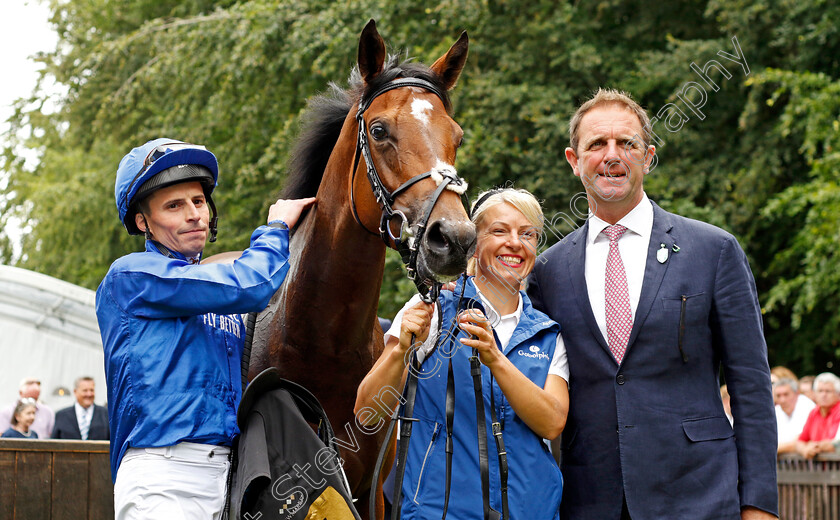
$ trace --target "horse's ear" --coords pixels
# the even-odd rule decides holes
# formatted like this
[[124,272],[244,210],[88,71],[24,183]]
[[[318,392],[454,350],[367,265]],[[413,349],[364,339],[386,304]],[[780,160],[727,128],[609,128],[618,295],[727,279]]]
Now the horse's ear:
[[469,41],[468,36],[465,30],[458,39],[447,52],[447,53],[434,62],[431,68],[442,80],[447,91],[454,87],[467,59]]
[[382,72],[386,56],[386,49],[384,41],[377,31],[375,20],[371,19],[367,24],[363,30],[360,38],[358,54],[358,62],[359,70],[365,83],[370,83],[370,81]]

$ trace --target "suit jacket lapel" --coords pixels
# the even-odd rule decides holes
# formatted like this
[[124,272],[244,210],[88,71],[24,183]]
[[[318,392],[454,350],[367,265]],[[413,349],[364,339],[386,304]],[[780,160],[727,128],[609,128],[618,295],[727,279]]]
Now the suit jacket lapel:
[[92,414],[91,419],[88,435],[89,440],[96,435],[98,435],[99,431],[100,413],[95,404]]
[[74,432],[78,437],[78,439],[81,439],[81,432],[77,414],[75,408],[75,404],[74,404],[72,412],[72,421],[71,421],[73,428]]
[[652,231],[648,250],[643,283],[630,337],[628,343],[628,351],[633,344],[655,300],[664,277],[670,263],[668,260],[661,264],[655,256],[663,243],[671,255],[671,249],[674,244],[674,238],[671,234],[673,226],[671,216],[651,201],[653,206],[654,216]]
[[588,290],[585,277],[585,254],[589,220],[585,224],[573,238],[572,247],[567,250],[568,268],[567,272],[570,277],[570,281],[578,307],[593,335],[605,351],[611,355],[607,343],[596,322],[588,295]]

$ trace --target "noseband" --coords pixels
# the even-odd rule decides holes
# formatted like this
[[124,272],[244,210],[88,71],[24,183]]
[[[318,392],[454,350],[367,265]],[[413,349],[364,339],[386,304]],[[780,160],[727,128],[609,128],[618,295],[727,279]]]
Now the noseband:
[[[368,139],[368,129],[363,115],[377,97],[391,90],[406,87],[418,87],[433,93],[443,101],[446,95],[435,85],[425,80],[417,78],[398,78],[384,84],[360,101],[356,117],[358,128],[357,146],[354,156],[353,177],[351,183],[351,205],[354,218],[361,227],[372,234],[377,235],[361,223],[357,211],[354,196],[355,175],[361,158],[365,159],[367,176],[376,200],[382,211],[378,233],[387,247],[393,241],[406,267],[409,279],[414,282],[425,301],[430,302],[436,299],[441,284],[432,281],[430,288],[425,280],[418,279],[417,266],[418,253],[432,210],[446,187],[461,194],[466,190],[467,184],[465,180],[457,176],[454,170],[438,170],[439,176],[433,177],[433,170],[414,176],[393,191],[389,191],[382,181],[373,162]],[[396,198],[406,192],[411,186],[429,177],[434,178],[439,185],[425,208],[422,219],[416,225],[416,230],[412,230],[405,213],[392,208]],[[397,216],[400,220],[399,236],[394,236],[390,227],[391,221]]]

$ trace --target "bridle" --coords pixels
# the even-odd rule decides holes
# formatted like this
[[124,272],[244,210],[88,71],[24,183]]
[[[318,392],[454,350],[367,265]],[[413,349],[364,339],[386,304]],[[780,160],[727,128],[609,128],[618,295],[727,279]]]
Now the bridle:
[[[367,175],[374,195],[382,211],[379,229],[379,235],[387,246],[392,239],[406,266],[409,278],[415,283],[425,303],[436,303],[438,312],[438,343],[442,337],[441,332],[443,312],[439,299],[441,284],[433,280],[427,288],[427,282],[418,278],[416,262],[419,248],[431,214],[443,190],[448,188],[462,195],[468,184],[453,171],[430,171],[414,176],[391,192],[384,185],[374,165],[369,147],[367,126],[363,116],[375,98],[388,91],[403,87],[419,87],[433,93],[444,101],[444,93],[430,82],[416,78],[401,78],[387,82],[361,101],[356,115],[358,134],[351,184],[351,205],[354,217],[358,224],[369,233],[377,235],[361,222],[357,212],[354,196],[355,176],[361,156],[365,158]],[[491,382],[491,418],[498,451],[503,512],[499,513],[490,507],[489,492],[489,467],[483,394],[478,350],[474,349],[470,360],[476,403],[477,431],[481,476],[484,519],[509,519],[507,499],[507,460],[502,437],[501,427],[496,417]],[[397,458],[392,519],[400,518],[401,488],[404,477],[413,420],[413,414],[420,363],[414,350],[410,362],[415,371],[409,370],[403,395],[404,417],[399,414],[399,407],[394,412],[386,433],[386,440],[380,448],[374,473],[370,495],[370,511],[376,511],[376,486],[395,425],[400,420],[400,440]],[[404,213],[392,207],[394,200],[418,182],[431,177],[439,184],[426,207],[422,218],[413,232]],[[443,515],[444,520],[448,509],[451,482],[453,443],[452,434],[455,400],[454,380],[452,360],[450,356],[446,395],[446,485]],[[394,236],[389,225],[395,217],[400,217],[400,236]],[[456,307],[460,309],[467,281],[464,274],[461,296]],[[454,338],[451,327],[446,338]],[[412,333],[411,344],[416,339]]]
[[[466,191],[467,183],[463,178],[458,177],[454,170],[431,170],[414,176],[391,192],[385,186],[373,162],[368,139],[368,129],[363,115],[377,97],[391,90],[406,87],[418,87],[433,93],[443,101],[446,97],[442,90],[430,82],[419,78],[398,78],[384,84],[360,100],[356,116],[358,131],[351,184],[351,206],[354,218],[361,227],[373,235],[377,234],[363,224],[358,215],[354,194],[355,178],[360,159],[364,158],[366,165],[366,171],[374,196],[382,211],[378,234],[387,246],[392,240],[406,267],[409,279],[414,282],[423,298],[428,303],[436,300],[440,289],[439,282],[429,282],[418,278],[417,267],[418,252],[432,212],[443,191],[448,188],[462,195]],[[425,208],[422,219],[412,228],[405,214],[392,208],[396,198],[403,194],[412,186],[420,181],[432,177],[439,185]],[[397,237],[391,232],[391,221],[398,216],[400,220],[400,230]]]

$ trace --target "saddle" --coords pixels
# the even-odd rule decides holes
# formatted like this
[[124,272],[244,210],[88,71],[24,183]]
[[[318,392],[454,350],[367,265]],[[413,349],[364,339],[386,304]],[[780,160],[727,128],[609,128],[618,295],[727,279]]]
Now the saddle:
[[249,520],[302,520],[312,518],[328,520],[362,520],[353,505],[350,490],[341,467],[340,451],[327,416],[318,400],[302,386],[281,378],[277,369],[272,367],[259,374],[245,390],[237,415],[241,434],[234,448],[235,462],[231,477],[229,518]]

